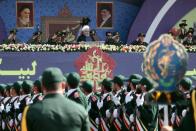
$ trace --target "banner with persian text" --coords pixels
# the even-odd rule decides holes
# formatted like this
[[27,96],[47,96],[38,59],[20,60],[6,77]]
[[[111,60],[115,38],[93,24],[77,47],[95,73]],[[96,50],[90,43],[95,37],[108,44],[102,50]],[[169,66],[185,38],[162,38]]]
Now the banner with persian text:
[[[83,52],[72,52],[74,53],[68,52],[0,52],[0,83],[4,83],[13,82],[20,80],[28,79],[35,80],[41,75],[43,70],[48,67],[58,67],[65,73],[73,72],[74,71],[76,72],[85,74],[85,70],[80,70],[84,72],[78,72],[78,70],[77,61],[81,61],[80,60],[84,63],[83,59],[80,59]],[[91,60],[86,58],[87,62],[86,64],[82,64],[81,69],[85,69],[89,64],[90,63],[95,65],[99,61],[94,61],[97,60],[101,60],[105,61],[99,67],[104,67],[103,69],[113,73],[112,74],[108,73],[103,75],[111,77],[120,74],[127,76],[127,77],[132,74],[135,73],[143,74],[142,71],[141,67],[143,60],[143,54],[141,53],[106,53],[107,57],[103,58],[100,59],[100,54],[91,50],[91,54],[89,54]],[[192,53],[189,53],[188,70],[185,75],[189,76],[196,75],[196,64],[195,57],[196,59],[196,54]],[[111,60],[108,65],[108,59],[112,59]],[[87,79],[83,76],[82,74],[82,79]],[[107,58],[107,62],[103,59]]]

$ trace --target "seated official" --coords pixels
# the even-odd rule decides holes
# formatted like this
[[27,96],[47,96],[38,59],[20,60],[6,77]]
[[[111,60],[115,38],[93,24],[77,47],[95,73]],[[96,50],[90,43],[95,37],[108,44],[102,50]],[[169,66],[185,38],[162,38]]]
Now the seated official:
[[41,38],[42,36],[42,32],[40,31],[36,31],[35,33],[34,31],[32,38],[27,41],[28,44],[42,44]]
[[119,39],[121,39],[120,34],[119,32],[114,32],[113,35],[112,40],[113,38],[114,44],[114,45],[119,46],[125,44]]
[[106,32],[105,36],[106,34],[105,44],[110,45],[111,45],[115,42],[114,41],[112,38],[113,34],[112,36],[112,32]]
[[48,41],[49,44],[54,45],[61,44],[62,42],[61,38],[62,40],[61,35],[62,37],[62,32],[59,31],[55,33]]
[[2,44],[15,44],[20,42],[21,41],[16,38],[17,30],[18,29],[13,29],[11,30],[10,30],[8,38],[3,41]]
[[188,32],[186,37],[185,37],[183,41],[183,45],[188,46],[196,44],[195,42],[194,44],[193,33],[192,32]]
[[136,40],[131,43],[131,45],[140,45],[147,46],[148,45],[145,41],[144,43],[145,34],[143,33],[139,33]]
[[92,29],[90,32],[90,36],[93,42],[94,41],[99,41],[99,37],[97,35],[96,30]]
[[86,26],[83,26],[81,33],[77,40],[77,42],[85,42],[92,41],[92,38],[90,36],[90,27],[88,25],[84,25]]

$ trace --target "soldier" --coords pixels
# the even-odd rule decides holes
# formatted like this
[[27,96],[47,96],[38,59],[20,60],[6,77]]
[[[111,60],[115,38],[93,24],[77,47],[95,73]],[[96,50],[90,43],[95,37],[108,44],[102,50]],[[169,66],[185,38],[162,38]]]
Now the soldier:
[[82,93],[83,92],[86,96],[88,101],[88,105],[87,110],[89,115],[90,125],[90,129],[93,131],[98,130],[98,125],[96,123],[96,118],[98,118],[99,114],[99,113],[97,105],[97,101],[98,99],[96,95],[92,92],[93,90],[93,83],[90,81],[84,81],[81,86]]
[[192,80],[187,77],[185,77],[179,82],[178,86],[179,84],[178,90],[172,94],[174,99],[173,100],[176,104],[173,108],[173,112],[171,118],[171,122],[173,126],[174,129],[178,127],[179,127],[181,119],[184,117],[187,111],[187,107],[188,99],[190,99],[190,90],[192,86]]
[[17,29],[14,29],[10,30],[8,38],[4,40],[2,44],[16,44],[20,42],[16,37],[17,31]]
[[81,90],[79,89],[80,77],[78,73],[74,72],[70,73],[69,73],[67,77],[67,82],[69,90],[68,89],[67,96],[68,98],[84,106],[85,109],[87,109],[87,100],[85,96]]
[[131,43],[131,45],[140,45],[147,46],[149,44],[144,41],[145,37],[145,34],[143,33],[139,33],[136,40]]
[[4,119],[5,123],[6,127],[5,125],[5,130],[15,130],[16,128],[15,124],[16,112],[16,108],[15,108],[17,104],[18,98],[19,100],[21,86],[21,82],[17,81],[19,82],[15,82],[11,88],[10,90],[10,94],[11,98],[9,102],[9,104],[8,102],[5,106],[4,104],[6,113],[6,118]]
[[116,105],[112,108],[114,109],[113,112],[113,117],[114,119],[111,125],[111,130],[126,130],[126,128],[124,122],[122,121],[123,117],[124,112],[125,114],[124,103],[125,105],[126,90],[124,88],[124,81],[126,80],[124,76],[120,75],[116,76],[114,76],[113,81],[113,91],[114,93],[113,100],[115,104]]
[[142,78],[142,76],[138,74],[134,74],[130,76],[128,80],[127,90],[128,92],[125,98],[125,107],[126,111],[123,118],[125,124],[126,121],[126,126],[129,130],[130,127],[133,131],[134,129],[135,124],[134,121],[134,117],[136,106],[136,97],[135,92],[136,94],[136,87],[138,83],[139,85],[139,82]]
[[148,92],[152,90],[153,86],[152,82],[148,79],[148,78],[144,77],[140,80],[139,85],[138,89],[139,88],[141,88],[141,94],[136,94],[137,98],[136,99],[137,110],[136,115],[136,127],[140,129],[140,130],[144,130],[153,131],[158,130],[158,105],[154,103],[150,104],[144,102],[144,95]]
[[110,126],[110,120],[112,115],[114,104],[112,100],[112,80],[109,78],[104,79],[101,83],[101,91],[102,95],[101,97],[97,102],[97,106],[99,110],[99,117],[96,121],[98,125],[99,123],[99,129],[102,130],[109,130]]
[[35,33],[34,31],[32,38],[26,42],[29,44],[42,44],[41,38],[42,36],[41,37],[42,33],[41,31],[36,31]]
[[51,67],[46,69],[45,69],[42,75],[42,88],[45,96],[44,96],[43,100],[32,105],[26,107],[23,113],[22,124],[22,131],[61,131],[65,130],[72,131],[70,130],[81,131],[79,130],[85,131],[89,131],[89,126],[88,115],[84,108],[80,105],[73,102],[63,96],[65,85],[64,77],[61,70],[59,68]]
[[41,84],[40,80],[35,80],[33,84],[32,92],[33,94],[28,103],[28,104],[32,104],[42,100],[42,93]]
[[176,130],[177,131],[184,131],[188,129],[190,131],[195,131],[196,129],[196,89],[193,89],[191,94],[190,101],[188,107],[189,107],[184,118],[182,120],[179,126]]

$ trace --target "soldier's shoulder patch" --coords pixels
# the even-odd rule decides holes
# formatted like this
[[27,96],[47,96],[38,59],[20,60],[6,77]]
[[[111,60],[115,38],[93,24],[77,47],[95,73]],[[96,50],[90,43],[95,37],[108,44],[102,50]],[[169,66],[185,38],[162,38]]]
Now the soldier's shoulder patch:
[[93,102],[94,102],[98,99],[94,96],[91,97]]
[[111,96],[107,96],[107,101],[110,101],[111,100]]
[[74,94],[74,98],[78,98],[80,96],[78,92],[75,92]]

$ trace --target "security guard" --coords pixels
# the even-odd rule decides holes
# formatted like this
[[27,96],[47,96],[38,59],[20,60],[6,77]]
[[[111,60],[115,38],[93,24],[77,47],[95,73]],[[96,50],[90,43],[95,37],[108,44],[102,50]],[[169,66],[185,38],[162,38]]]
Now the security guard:
[[63,93],[65,85],[64,78],[62,71],[58,68],[52,67],[48,67],[50,68],[45,69],[42,75],[42,87],[45,95],[42,101],[36,103],[32,105],[26,107],[23,113],[22,124],[22,131],[65,131],[63,130],[69,131],[73,131],[71,130],[78,131],[89,131],[89,124],[88,115],[84,108],[80,105],[71,101],[65,97],[64,97]]

